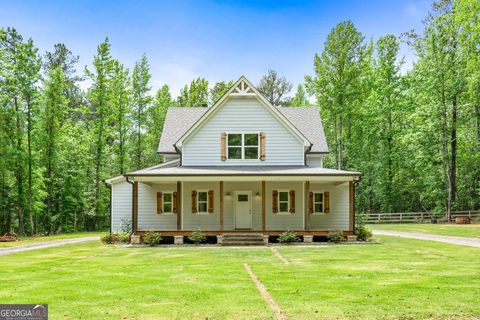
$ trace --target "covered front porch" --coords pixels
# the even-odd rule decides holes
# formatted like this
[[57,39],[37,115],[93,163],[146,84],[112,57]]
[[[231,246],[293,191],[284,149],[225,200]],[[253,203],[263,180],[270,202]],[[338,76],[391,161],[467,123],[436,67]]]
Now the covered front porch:
[[248,176],[244,175],[214,176],[136,176],[128,177],[128,181],[133,185],[132,214],[132,222],[133,232],[138,235],[151,231],[161,232],[163,236],[187,236],[198,229],[207,236],[217,236],[227,234],[261,234],[267,236],[276,236],[287,230],[294,231],[300,236],[325,236],[331,230],[342,230],[346,236],[352,234],[355,220],[354,199],[355,177],[345,175],[339,176]]

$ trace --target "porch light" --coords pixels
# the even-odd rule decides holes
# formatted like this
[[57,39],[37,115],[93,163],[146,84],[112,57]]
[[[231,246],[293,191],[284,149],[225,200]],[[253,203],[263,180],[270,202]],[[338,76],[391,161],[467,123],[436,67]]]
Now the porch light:
[[227,197],[231,197],[231,193],[230,192],[226,192],[225,196]]
[[260,192],[256,192],[255,196],[258,197],[260,197]]

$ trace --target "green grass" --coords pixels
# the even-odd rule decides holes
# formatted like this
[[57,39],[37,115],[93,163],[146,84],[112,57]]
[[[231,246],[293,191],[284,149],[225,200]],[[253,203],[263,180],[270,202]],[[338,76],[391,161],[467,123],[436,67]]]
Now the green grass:
[[75,233],[58,234],[47,236],[22,237],[20,237],[20,241],[10,242],[0,242],[0,248],[13,247],[21,245],[32,244],[36,243],[52,241],[56,240],[69,239],[73,238],[86,237],[98,236],[101,234],[98,232],[79,232]]
[[377,229],[382,230],[394,231],[417,232],[431,234],[450,236],[473,237],[480,237],[480,224],[461,225],[451,224],[374,224],[367,226],[373,230]]
[[415,319],[480,318],[480,256],[479,249],[433,242],[380,236],[381,244],[359,245],[335,245],[315,247],[279,246],[278,250],[291,264],[285,265],[267,248],[177,247],[157,248],[143,247],[129,248],[103,245],[98,242],[76,244],[8,255],[0,258],[0,302],[5,303],[49,303],[50,319],[274,319],[274,314],[262,298],[243,268],[243,263],[249,263],[255,273],[290,319]]

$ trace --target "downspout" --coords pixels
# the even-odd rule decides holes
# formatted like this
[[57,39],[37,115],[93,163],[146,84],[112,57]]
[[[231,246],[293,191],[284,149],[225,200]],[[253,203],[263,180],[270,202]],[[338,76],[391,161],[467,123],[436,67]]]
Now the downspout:
[[104,179],[104,182],[105,186],[109,189],[110,195],[110,225],[109,229],[110,235],[112,232],[112,206],[113,202],[112,197],[112,185],[107,183]]
[[134,199],[134,182],[132,182],[128,179],[131,177],[125,175],[126,180],[128,183],[132,185],[132,205],[131,222],[131,235],[135,234],[134,233],[134,203],[133,205]]

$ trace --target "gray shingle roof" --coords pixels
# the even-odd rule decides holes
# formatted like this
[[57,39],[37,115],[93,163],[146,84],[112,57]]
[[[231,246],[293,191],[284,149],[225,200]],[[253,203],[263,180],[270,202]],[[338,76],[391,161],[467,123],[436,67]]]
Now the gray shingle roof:
[[[328,147],[324,133],[321,119],[317,107],[278,107],[277,109],[313,144],[310,152],[317,153],[328,153]],[[158,149],[158,153],[175,153],[176,151],[173,145],[183,136],[183,134],[209,109],[205,107],[172,107],[168,109],[161,138]]]

